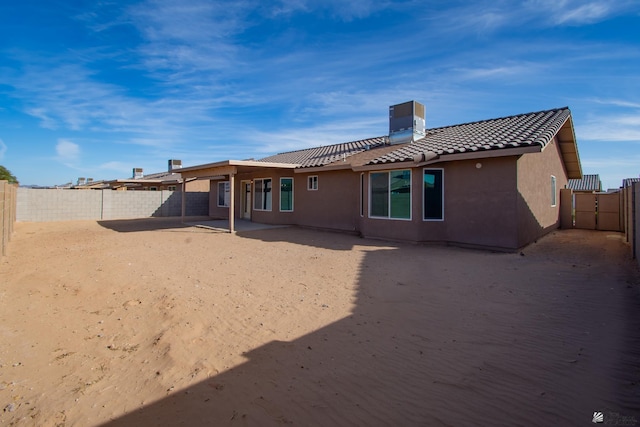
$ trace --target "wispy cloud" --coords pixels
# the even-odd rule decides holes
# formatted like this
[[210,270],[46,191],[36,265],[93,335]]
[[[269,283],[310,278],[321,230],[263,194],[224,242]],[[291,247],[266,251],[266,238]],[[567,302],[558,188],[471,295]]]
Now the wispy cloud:
[[618,99],[593,99],[592,102],[604,105],[610,105],[620,107],[624,107],[631,108],[640,109],[640,103],[626,100]]
[[138,167],[128,163],[117,161],[112,161],[104,163],[98,165],[97,168],[99,170],[103,173],[107,174],[111,176],[124,176],[129,173],[130,173],[133,167]]
[[587,120],[585,124],[576,126],[576,133],[579,140],[592,141],[636,142],[640,143],[640,112],[632,115],[603,115]]
[[56,159],[60,162],[69,167],[76,167],[78,162],[80,159],[80,149],[79,145],[65,139],[59,139],[56,145],[55,149],[57,154]]
[[[560,9],[559,13],[554,18],[554,22],[557,24],[574,24],[578,25],[585,24],[590,24],[601,20],[609,16],[611,10],[610,6],[610,2],[593,2],[575,6],[572,5],[568,8]],[[559,2],[558,4],[562,5],[570,2]]]
[[371,129],[380,125],[380,120],[365,120],[356,121],[332,121],[329,123],[311,127],[302,132],[298,129],[283,129],[279,131],[269,132],[254,130],[248,136],[253,140],[262,142],[257,149],[257,154],[266,155],[281,152],[296,150],[304,148],[321,146],[379,136],[386,134],[386,131],[379,134],[371,134]]
[[295,13],[324,13],[331,17],[347,22],[368,17],[373,13],[389,8],[395,8],[404,4],[409,5],[415,2],[411,1],[397,2],[399,1],[354,0],[350,1],[334,0],[328,0],[321,2],[310,0],[280,0],[266,6],[267,16],[276,17],[283,15],[291,15]]
[[625,12],[632,8],[637,7],[633,1],[625,0],[614,1],[604,0],[587,1],[579,0],[530,0],[525,3],[525,8],[530,11],[536,14],[543,14],[549,24],[554,25],[569,25],[573,26],[594,24]]
[[515,63],[512,61],[502,65],[489,67],[481,66],[474,68],[465,67],[451,69],[457,74],[458,78],[465,80],[491,80],[500,79],[503,83],[505,79],[514,80],[519,80],[539,73],[544,66],[543,64],[529,62]]

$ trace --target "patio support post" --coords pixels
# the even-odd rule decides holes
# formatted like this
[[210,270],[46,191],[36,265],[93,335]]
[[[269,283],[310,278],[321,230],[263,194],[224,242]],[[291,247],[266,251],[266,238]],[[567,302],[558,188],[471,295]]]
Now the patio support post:
[[229,210],[229,229],[231,234],[235,233],[234,224],[234,220],[235,211],[234,207],[235,195],[234,187],[235,189],[234,180],[234,173],[230,173],[229,178],[230,191]]
[[186,206],[186,179],[182,179],[181,209],[181,222],[183,223],[185,222]]

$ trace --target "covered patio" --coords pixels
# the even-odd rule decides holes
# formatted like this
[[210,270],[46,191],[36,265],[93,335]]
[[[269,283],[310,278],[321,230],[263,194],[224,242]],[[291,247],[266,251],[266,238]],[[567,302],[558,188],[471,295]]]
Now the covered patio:
[[[251,229],[258,229],[276,227],[253,223],[250,219],[242,219],[244,207],[236,207],[237,198],[236,193],[236,179],[239,174],[248,174],[274,168],[294,170],[300,164],[292,163],[276,163],[251,160],[226,160],[224,161],[180,169],[183,178],[182,207],[182,218],[185,223],[185,185],[189,182],[196,180],[229,181],[229,192],[228,219],[210,221],[202,226],[232,233],[239,231],[247,231]],[[247,180],[250,184],[247,195],[253,196],[253,180]],[[248,201],[245,197],[240,203],[248,205],[247,209],[251,210],[251,197]]]

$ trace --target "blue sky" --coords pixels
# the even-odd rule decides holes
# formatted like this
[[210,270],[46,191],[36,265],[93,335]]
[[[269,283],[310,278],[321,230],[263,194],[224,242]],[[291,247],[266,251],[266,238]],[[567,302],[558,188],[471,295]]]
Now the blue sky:
[[637,0],[593,1],[584,0],[474,1],[438,0],[428,1],[340,0],[221,1],[187,0],[125,1],[90,0],[1,2],[0,7],[0,160],[23,184],[56,185],[86,177],[108,179],[129,177],[133,167],[143,167],[146,173],[165,171],[168,158],[180,159],[187,166],[229,159],[260,158],[279,152],[388,134],[388,106],[414,99],[426,105],[427,127],[436,127],[566,106],[571,107],[584,173],[599,173],[605,187],[619,187],[622,179],[640,175],[640,4]]

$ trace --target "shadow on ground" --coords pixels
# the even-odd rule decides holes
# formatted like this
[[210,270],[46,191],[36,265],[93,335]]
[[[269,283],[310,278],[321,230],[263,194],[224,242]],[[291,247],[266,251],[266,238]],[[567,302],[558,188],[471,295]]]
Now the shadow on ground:
[[[351,315],[290,342],[274,341],[244,354],[247,362],[107,423],[105,427],[143,426],[274,425],[454,425],[589,425],[594,410],[608,410],[640,419],[640,372],[627,370],[631,363],[640,366],[640,333],[637,327],[638,310],[630,314],[622,307],[630,302],[639,307],[637,273],[631,286],[611,273],[620,268],[632,271],[625,260],[614,266],[602,261],[602,255],[625,257],[623,244],[602,239],[584,249],[578,241],[564,233],[560,251],[557,234],[542,240],[524,256],[447,248],[388,244],[374,250],[375,242],[344,235],[297,230],[292,243],[348,251],[356,245],[370,245],[359,268],[357,302]],[[242,238],[279,241],[278,230],[263,230],[243,234]],[[622,337],[614,339],[608,333],[619,326]],[[618,351],[627,351],[622,366]],[[454,269],[449,268],[452,259],[461,261]]]
[[194,226],[187,223],[204,219],[206,217],[186,217],[183,222],[182,217],[163,217],[161,218],[124,219],[116,220],[106,220],[98,221],[98,224],[103,227],[118,232],[131,232],[152,231],[187,228]]

